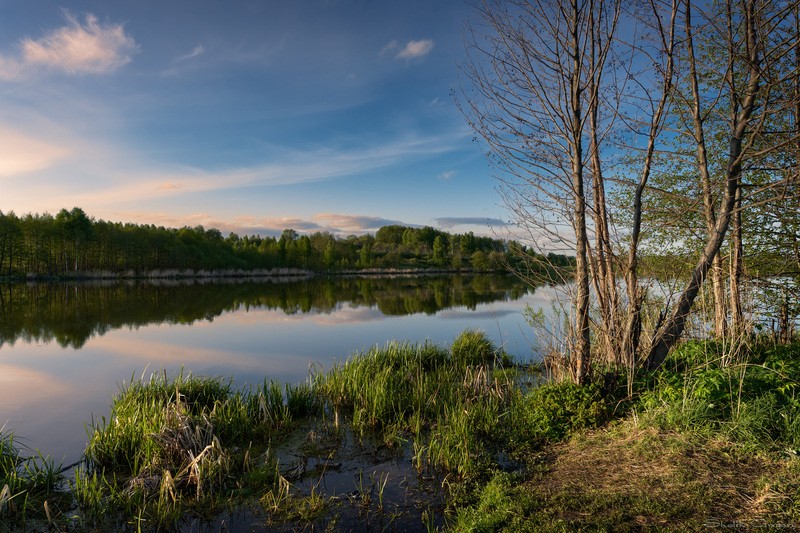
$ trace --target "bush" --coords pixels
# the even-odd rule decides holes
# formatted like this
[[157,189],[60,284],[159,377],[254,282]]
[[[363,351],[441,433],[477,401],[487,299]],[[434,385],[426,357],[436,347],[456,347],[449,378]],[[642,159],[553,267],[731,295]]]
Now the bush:
[[579,430],[597,427],[607,420],[608,410],[602,396],[600,387],[596,385],[580,386],[566,383],[548,383],[532,390],[518,400],[512,408],[513,438],[521,443],[526,442],[534,446],[560,441]]
[[689,342],[676,349],[659,372],[647,381],[637,403],[645,420],[661,428],[722,435],[748,448],[765,450],[786,447],[796,448],[800,441],[800,423],[797,418],[800,413],[800,399],[798,395],[800,368],[797,345],[779,346],[757,343],[748,348],[746,360],[723,366],[718,343]]

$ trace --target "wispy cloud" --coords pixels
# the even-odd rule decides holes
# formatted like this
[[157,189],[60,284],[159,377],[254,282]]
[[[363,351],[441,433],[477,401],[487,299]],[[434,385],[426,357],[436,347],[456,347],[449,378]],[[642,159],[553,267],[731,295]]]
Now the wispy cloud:
[[447,229],[451,229],[460,226],[485,226],[500,227],[513,225],[510,223],[496,218],[478,217],[442,217],[435,219],[439,226]]
[[385,45],[382,49],[380,53],[380,55],[385,55],[397,49],[398,45],[398,41],[396,40],[391,40],[390,42]]
[[69,154],[71,150],[67,146],[32,137],[13,129],[0,126],[0,179],[12,177],[20,177],[25,174],[46,169],[52,166]]
[[453,170],[449,170],[442,173],[438,176],[439,179],[444,180],[449,180],[454,177],[458,174],[458,171]]
[[401,59],[409,59],[421,57],[426,55],[433,49],[434,45],[433,40],[426,39],[424,40],[409,41],[402,50],[397,53],[396,58]]
[[123,221],[169,227],[177,227],[202,225],[206,228],[218,228],[225,236],[231,231],[241,236],[246,235],[279,236],[285,229],[293,229],[301,233],[309,234],[317,232],[327,232],[342,237],[354,234],[358,235],[375,232],[382,227],[388,225],[399,225],[413,227],[417,225],[401,221],[365,215],[326,213],[316,214],[308,218],[294,217],[266,217],[240,216],[226,220],[207,213],[197,213],[180,216],[169,214],[150,213],[137,211],[127,211],[118,213]]
[[109,159],[104,179],[112,178],[105,190],[93,183],[85,190],[73,190],[63,201],[76,205],[102,204],[147,200],[190,193],[229,190],[245,187],[264,187],[325,181],[355,175],[388,167],[409,158],[422,158],[448,152],[454,149],[461,138],[460,134],[450,135],[417,137],[413,136],[392,140],[357,150],[340,150],[324,147],[306,150],[284,150],[269,163],[248,167],[234,168],[212,171],[196,168],[123,168]]
[[195,58],[205,53],[205,49],[202,43],[198,43],[198,45],[193,48],[191,52],[182,56],[178,57],[174,62],[179,63]]
[[19,42],[20,57],[0,56],[0,77],[8,79],[20,78],[30,71],[43,68],[61,71],[70,74],[98,74],[109,73],[130,62],[138,47],[134,39],[127,34],[121,24],[101,24],[93,14],[87,14],[83,22],[65,10],[64,13],[67,25],[52,31],[37,39],[25,38]]
[[357,233],[374,232],[384,226],[391,225],[407,225],[400,221],[388,219],[380,217],[327,213],[322,214],[318,214],[313,217],[315,221],[319,221],[321,226],[328,228],[328,231],[339,234],[344,233]]

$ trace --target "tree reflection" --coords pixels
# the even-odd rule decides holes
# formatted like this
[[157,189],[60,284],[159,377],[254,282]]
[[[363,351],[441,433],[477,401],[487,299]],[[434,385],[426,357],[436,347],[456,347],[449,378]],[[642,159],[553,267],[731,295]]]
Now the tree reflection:
[[270,281],[232,280],[209,283],[196,280],[145,282],[147,281],[0,284],[0,347],[21,340],[25,342],[56,342],[63,347],[81,348],[91,337],[124,327],[135,328],[153,324],[191,324],[200,320],[210,321],[227,311],[257,309],[280,310],[288,315],[313,313],[330,314],[343,306],[376,308],[386,316],[396,316],[423,313],[431,315],[443,309],[465,307],[474,310],[478,304],[518,299],[534,290],[513,277],[485,275],[450,276],[371,277],[336,277]]

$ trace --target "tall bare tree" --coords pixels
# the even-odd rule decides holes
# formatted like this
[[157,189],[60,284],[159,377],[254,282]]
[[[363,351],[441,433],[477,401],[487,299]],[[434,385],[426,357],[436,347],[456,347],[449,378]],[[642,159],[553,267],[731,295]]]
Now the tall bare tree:
[[[611,249],[604,217],[602,205],[595,204],[595,226],[600,223],[596,238],[603,258],[590,265],[590,235],[587,221],[591,195],[586,182],[594,175],[594,200],[602,203],[602,176],[599,147],[602,126],[608,118],[601,102],[605,71],[619,20],[620,0],[496,1],[486,0],[479,7],[485,27],[473,28],[469,43],[472,60],[464,69],[474,92],[462,101],[462,109],[473,127],[488,145],[492,161],[502,173],[506,200],[519,218],[536,227],[534,231],[554,245],[571,248],[576,258],[570,349],[568,356],[575,381],[584,383],[590,371],[590,272],[605,272],[609,265]],[[600,284],[613,283],[613,273],[607,273]]]
[[[696,4],[689,0],[642,0],[624,5],[618,0],[485,0],[478,7],[482,23],[471,25],[468,40],[470,59],[464,70],[469,82],[459,103],[471,125],[485,143],[502,185],[503,197],[520,224],[534,239],[572,250],[576,257],[572,299],[571,338],[566,356],[577,382],[587,381],[594,355],[613,365],[658,367],[682,334],[694,302],[705,280],[713,273],[718,333],[724,334],[727,310],[720,251],[732,221],[738,229],[738,214],[748,204],[741,187],[748,172],[788,145],[788,135],[769,137],[778,117],[795,109],[797,96],[783,86],[797,80],[781,73],[780,65],[797,44],[797,32],[789,22],[795,2],[769,2],[765,0],[723,0]],[[677,147],[676,155],[694,153],[697,182],[702,192],[702,252],[689,273],[689,282],[647,336],[648,346],[642,346],[644,288],[637,269],[648,218],[643,216],[655,167],[666,159],[657,152]],[[719,44],[714,57],[698,54],[693,43],[698,31]],[[773,173],[760,190],[776,190],[794,170]],[[619,216],[622,206],[609,203],[609,189],[628,198],[628,216]],[[635,162],[635,173],[614,164],[621,159]],[[723,144],[727,152],[708,154]],[[725,161],[718,169],[710,161]]]

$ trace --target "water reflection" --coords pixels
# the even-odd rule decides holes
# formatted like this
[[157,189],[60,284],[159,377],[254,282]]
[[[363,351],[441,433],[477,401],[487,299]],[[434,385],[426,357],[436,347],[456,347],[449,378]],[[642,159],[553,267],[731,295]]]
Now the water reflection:
[[[257,282],[250,280],[233,280],[211,283],[197,281],[119,282],[95,282],[44,284],[8,284],[0,287],[0,346],[22,339],[28,342],[56,342],[63,347],[80,348],[93,336],[124,327],[136,328],[153,324],[192,324],[199,320],[211,321],[225,312],[253,308],[279,310],[285,315],[335,315],[337,320],[378,320],[386,316],[401,316],[420,313],[431,315],[445,308],[462,307],[473,311],[481,303],[519,299],[530,289],[511,276],[441,276],[378,278],[337,277]],[[348,308],[359,310],[352,313],[342,312]]]
[[521,312],[526,305],[549,308],[550,288],[531,289],[512,277],[472,276],[435,276],[384,279],[335,278],[265,282],[241,280],[218,283],[177,282],[165,283],[79,283],[0,286],[0,425],[14,431],[21,443],[69,462],[79,458],[87,440],[84,425],[107,413],[112,398],[121,383],[162,369],[172,374],[182,371],[231,378],[237,386],[246,387],[267,378],[294,383],[306,380],[311,366],[325,370],[354,352],[394,340],[448,344],[465,328],[483,329],[494,342],[522,360],[533,356]]

